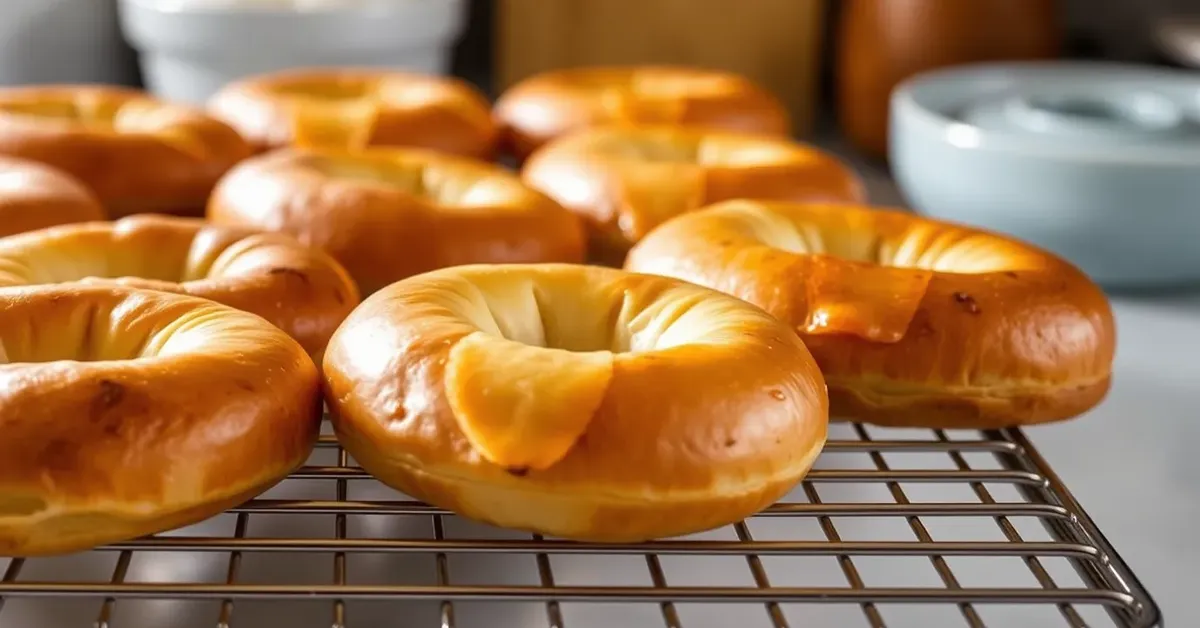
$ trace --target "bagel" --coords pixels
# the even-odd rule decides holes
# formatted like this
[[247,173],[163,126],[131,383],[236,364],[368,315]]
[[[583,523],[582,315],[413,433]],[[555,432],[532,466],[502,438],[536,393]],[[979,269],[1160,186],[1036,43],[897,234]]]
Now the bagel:
[[211,97],[207,106],[211,114],[231,124],[260,151],[290,146],[356,149],[371,146],[399,146],[421,148],[482,159],[492,158],[497,137],[488,101],[476,88],[458,79],[373,69],[345,68],[341,69],[295,69],[247,78],[228,85]]
[[368,297],[335,333],[323,363],[332,424],[346,451],[375,477],[405,493],[479,521],[574,540],[624,543],[685,534],[725,525],[751,515],[785,495],[805,475],[825,443],[828,419],[827,402],[820,372],[796,334],[761,310],[720,293],[669,279],[581,265],[464,265],[406,279]]
[[55,85],[0,88],[0,154],[25,158],[51,165],[77,178],[95,194],[112,218],[140,212],[202,215],[207,196],[217,179],[232,165],[251,154],[248,144],[231,128],[192,108],[158,101],[139,91],[120,87]]
[[347,268],[365,295],[399,279],[446,266],[473,263],[577,262],[584,257],[584,235],[580,220],[543,195],[524,186],[514,174],[498,166],[464,158],[411,149],[375,148],[362,151],[284,150],[251,159],[236,167],[215,189],[207,214],[212,222],[286,232],[309,245],[326,249]]
[[919,218],[904,212],[856,206],[807,205],[778,202],[730,201],[669,221],[644,238],[630,253],[626,269],[678,278],[720,290],[762,307],[799,331],[825,374],[833,416],[892,426],[984,429],[1051,422],[1075,417],[1099,403],[1109,390],[1114,352],[1114,319],[1106,296],[1081,271],[1047,252],[1004,236],[959,225]]
[[866,201],[865,186],[855,172],[837,159],[817,149],[782,138],[732,132],[664,126],[617,127],[609,126],[584,130],[553,141],[534,154],[522,168],[522,180],[584,217],[590,233],[590,254],[594,260],[619,267],[630,246],[657,225],[674,216],[722,200],[747,197],[799,201]]
[[103,206],[83,184],[60,170],[39,163],[21,159],[0,157],[0,238],[19,233],[63,224],[99,220],[106,218]]
[[526,78],[506,90],[495,103],[494,115],[500,125],[501,146],[519,160],[523,160],[540,146],[562,135],[591,126],[606,124],[658,124],[700,126],[742,132],[785,136],[790,134],[791,121],[786,109],[778,98],[745,77],[724,71],[665,65],[642,66],[596,66],[549,71]]
[[260,318],[201,298],[123,287],[74,284],[0,289],[0,472],[0,556],[28,556],[69,553],[185,526],[207,519],[264,491],[305,461],[316,441],[321,420],[320,381],[316,367],[297,342]]
[[109,222],[88,222],[49,228],[0,239],[0,287],[37,284],[76,282],[113,283],[202,297],[262,316],[294,337],[314,356],[319,356],[335,328],[359,302],[358,290],[344,269],[325,253],[305,246],[287,236],[209,225],[197,218],[140,215]]

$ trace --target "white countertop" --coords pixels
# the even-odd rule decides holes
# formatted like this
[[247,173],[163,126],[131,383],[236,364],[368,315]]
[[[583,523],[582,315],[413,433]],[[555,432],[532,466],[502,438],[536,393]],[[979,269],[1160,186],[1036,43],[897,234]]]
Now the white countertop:
[[1190,598],[1200,590],[1200,453],[1200,317],[1200,295],[1149,298],[1115,297],[1118,343],[1114,382],[1110,396],[1092,412],[1072,422],[1026,430],[1028,435],[1159,604],[1168,627],[1200,627],[1200,600]]

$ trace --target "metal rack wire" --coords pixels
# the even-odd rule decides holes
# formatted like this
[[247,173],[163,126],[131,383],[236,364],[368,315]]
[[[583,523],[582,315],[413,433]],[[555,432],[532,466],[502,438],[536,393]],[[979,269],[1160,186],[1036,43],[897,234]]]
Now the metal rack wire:
[[985,432],[891,430],[837,423],[818,465],[797,491],[760,515],[723,530],[645,544],[596,547],[487,528],[395,493],[370,478],[325,434],[308,465],[262,497],[197,526],[62,558],[0,561],[0,627],[96,625],[117,628],[192,626],[359,626],[526,627],[627,626],[706,627],[1036,625],[1148,627],[1162,625],[1154,601],[1020,430]]

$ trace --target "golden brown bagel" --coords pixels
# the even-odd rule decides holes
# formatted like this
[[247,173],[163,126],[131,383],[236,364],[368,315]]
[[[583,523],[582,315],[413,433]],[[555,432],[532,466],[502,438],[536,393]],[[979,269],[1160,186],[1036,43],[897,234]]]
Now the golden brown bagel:
[[293,145],[356,149],[371,146],[398,146],[422,148],[486,160],[492,157],[498,133],[490,116],[490,103],[476,88],[458,79],[375,69],[343,68],[339,69],[296,69],[244,79],[226,86],[209,100],[208,111],[237,128],[259,151]]
[[987,428],[1048,422],[1074,417],[1099,403],[1108,392],[1114,351],[1114,321],[1106,296],[1076,268],[1044,251],[1000,235],[899,212],[849,206],[730,201],[669,221],[647,236],[629,254],[627,269],[679,278],[714,288],[761,306],[798,330],[825,374],[834,416],[896,426]]
[[669,279],[586,265],[464,265],[400,281],[367,298],[335,333],[324,361],[327,395],[339,440],[367,472],[408,494],[475,519],[510,528],[585,541],[626,542],[686,534],[724,525],[755,513],[785,494],[805,475],[826,442],[827,402],[819,370],[796,334],[761,310],[716,292]]
[[318,359],[333,330],[359,302],[358,290],[344,269],[328,255],[281,234],[255,233],[251,230],[210,225],[197,218],[140,215],[109,222],[93,222],[59,226],[0,239],[0,287],[85,280],[110,283],[105,277],[124,285],[181,293],[209,299],[260,315],[290,334]]
[[502,145],[519,160],[523,160],[543,144],[570,132],[601,124],[649,124],[699,126],[733,131],[784,136],[790,134],[791,122],[785,107],[777,98],[745,77],[723,71],[664,65],[622,67],[608,66],[574,68],[541,73],[526,79],[506,90],[497,101],[493,114],[500,124]]
[[82,183],[62,171],[40,163],[16,158],[0,157],[0,237],[57,225],[105,219],[105,213],[102,205]]
[[148,290],[77,284],[0,289],[0,454],[0,555],[17,556],[67,553],[188,525],[208,518],[257,495],[304,462],[313,447],[321,420],[318,370],[299,344],[259,317],[203,299]]
[[250,147],[233,129],[191,108],[155,100],[140,91],[118,87],[57,85],[49,86],[0,88],[0,154],[26,158],[54,166],[77,178],[96,195],[113,218],[141,212],[201,215],[213,183],[231,166],[250,154]]
[[591,128],[557,139],[536,152],[522,168],[522,180],[584,217],[590,232],[591,259],[619,267],[630,246],[663,221],[718,201],[739,198],[755,198],[800,201],[865,202],[865,186],[854,171],[835,158],[815,148],[780,138],[723,131],[663,126],[619,127]]
[[471,263],[576,262],[584,257],[584,238],[581,220],[543,195],[524,186],[513,173],[492,164],[420,150],[379,148],[353,152],[285,150],[254,158],[234,169],[215,189],[207,214],[214,223],[254,227],[293,234],[306,244],[326,249],[348,269],[365,295],[399,279],[446,266]]

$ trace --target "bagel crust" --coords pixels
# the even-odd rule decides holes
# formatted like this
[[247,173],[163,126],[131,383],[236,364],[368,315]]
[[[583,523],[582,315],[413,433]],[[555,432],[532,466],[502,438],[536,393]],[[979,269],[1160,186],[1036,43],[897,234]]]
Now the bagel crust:
[[317,360],[336,327],[359,302],[359,292],[346,271],[328,255],[281,234],[259,233],[246,229],[208,225],[202,219],[141,214],[110,222],[91,222],[60,226],[0,239],[0,287],[82,281],[153,289],[205,298],[262,316],[297,339]]
[[368,146],[396,146],[426,149],[468,157],[489,159],[493,156],[498,133],[492,120],[490,103],[478,89],[457,78],[360,68],[295,69],[248,78],[227,85],[209,100],[208,111],[234,127],[260,152],[287,146],[328,146],[332,148],[356,149]]
[[207,519],[264,491],[304,462],[316,441],[321,421],[318,369],[298,343],[260,318],[201,298],[114,286],[59,285],[0,289],[0,464],[0,556],[26,556],[67,553],[181,527]]
[[283,150],[248,160],[233,170],[215,190],[207,214],[212,222],[289,233],[308,245],[324,249],[345,266],[365,295],[408,276],[452,265],[478,263],[578,262],[585,258],[584,230],[580,219],[551,200],[521,183],[518,177],[502,167],[470,159],[411,149],[378,148],[352,152],[329,150]]
[[250,155],[250,147],[232,128],[190,107],[160,102],[137,90],[109,86],[53,85],[0,88],[0,154],[38,161],[57,168],[76,178],[91,190],[113,218],[141,212],[202,215],[208,195],[217,179],[232,165]]
[[102,220],[106,217],[103,206],[83,184],[64,172],[46,165],[23,159],[0,157],[0,237],[68,223]]
[[473,519],[504,527],[582,541],[629,542],[686,534],[722,526],[754,514],[783,496],[806,474],[825,442],[828,419],[827,400],[818,367],[795,333],[761,310],[717,292],[667,279],[590,266],[547,264],[454,267],[403,280],[367,298],[337,331],[325,356],[326,395],[340,443],[368,472],[405,493]]
[[1049,253],[1001,235],[894,211],[857,206],[807,205],[776,202],[729,201],[669,221],[644,238],[630,253],[626,269],[677,278],[714,288],[758,305],[798,330],[824,372],[834,417],[894,426],[984,429],[1072,419],[1098,404],[1109,391],[1115,340],[1114,318],[1104,293],[1076,268]]
[[756,134],[787,136],[791,129],[791,120],[784,105],[771,93],[744,77],[723,71],[664,65],[643,66],[601,66],[565,69],[540,73],[517,83],[505,91],[497,101],[494,114],[500,125],[501,145],[519,160],[523,160],[544,144],[573,131],[604,124],[697,126]]
[[834,157],[818,149],[782,138],[716,130],[663,126],[609,127],[590,128],[555,140],[535,153],[522,168],[522,180],[585,218],[590,232],[590,253],[593,260],[620,267],[629,248],[653,228],[672,217],[720,201],[739,198],[755,198],[797,201],[857,202],[866,200],[865,185],[853,170]]

